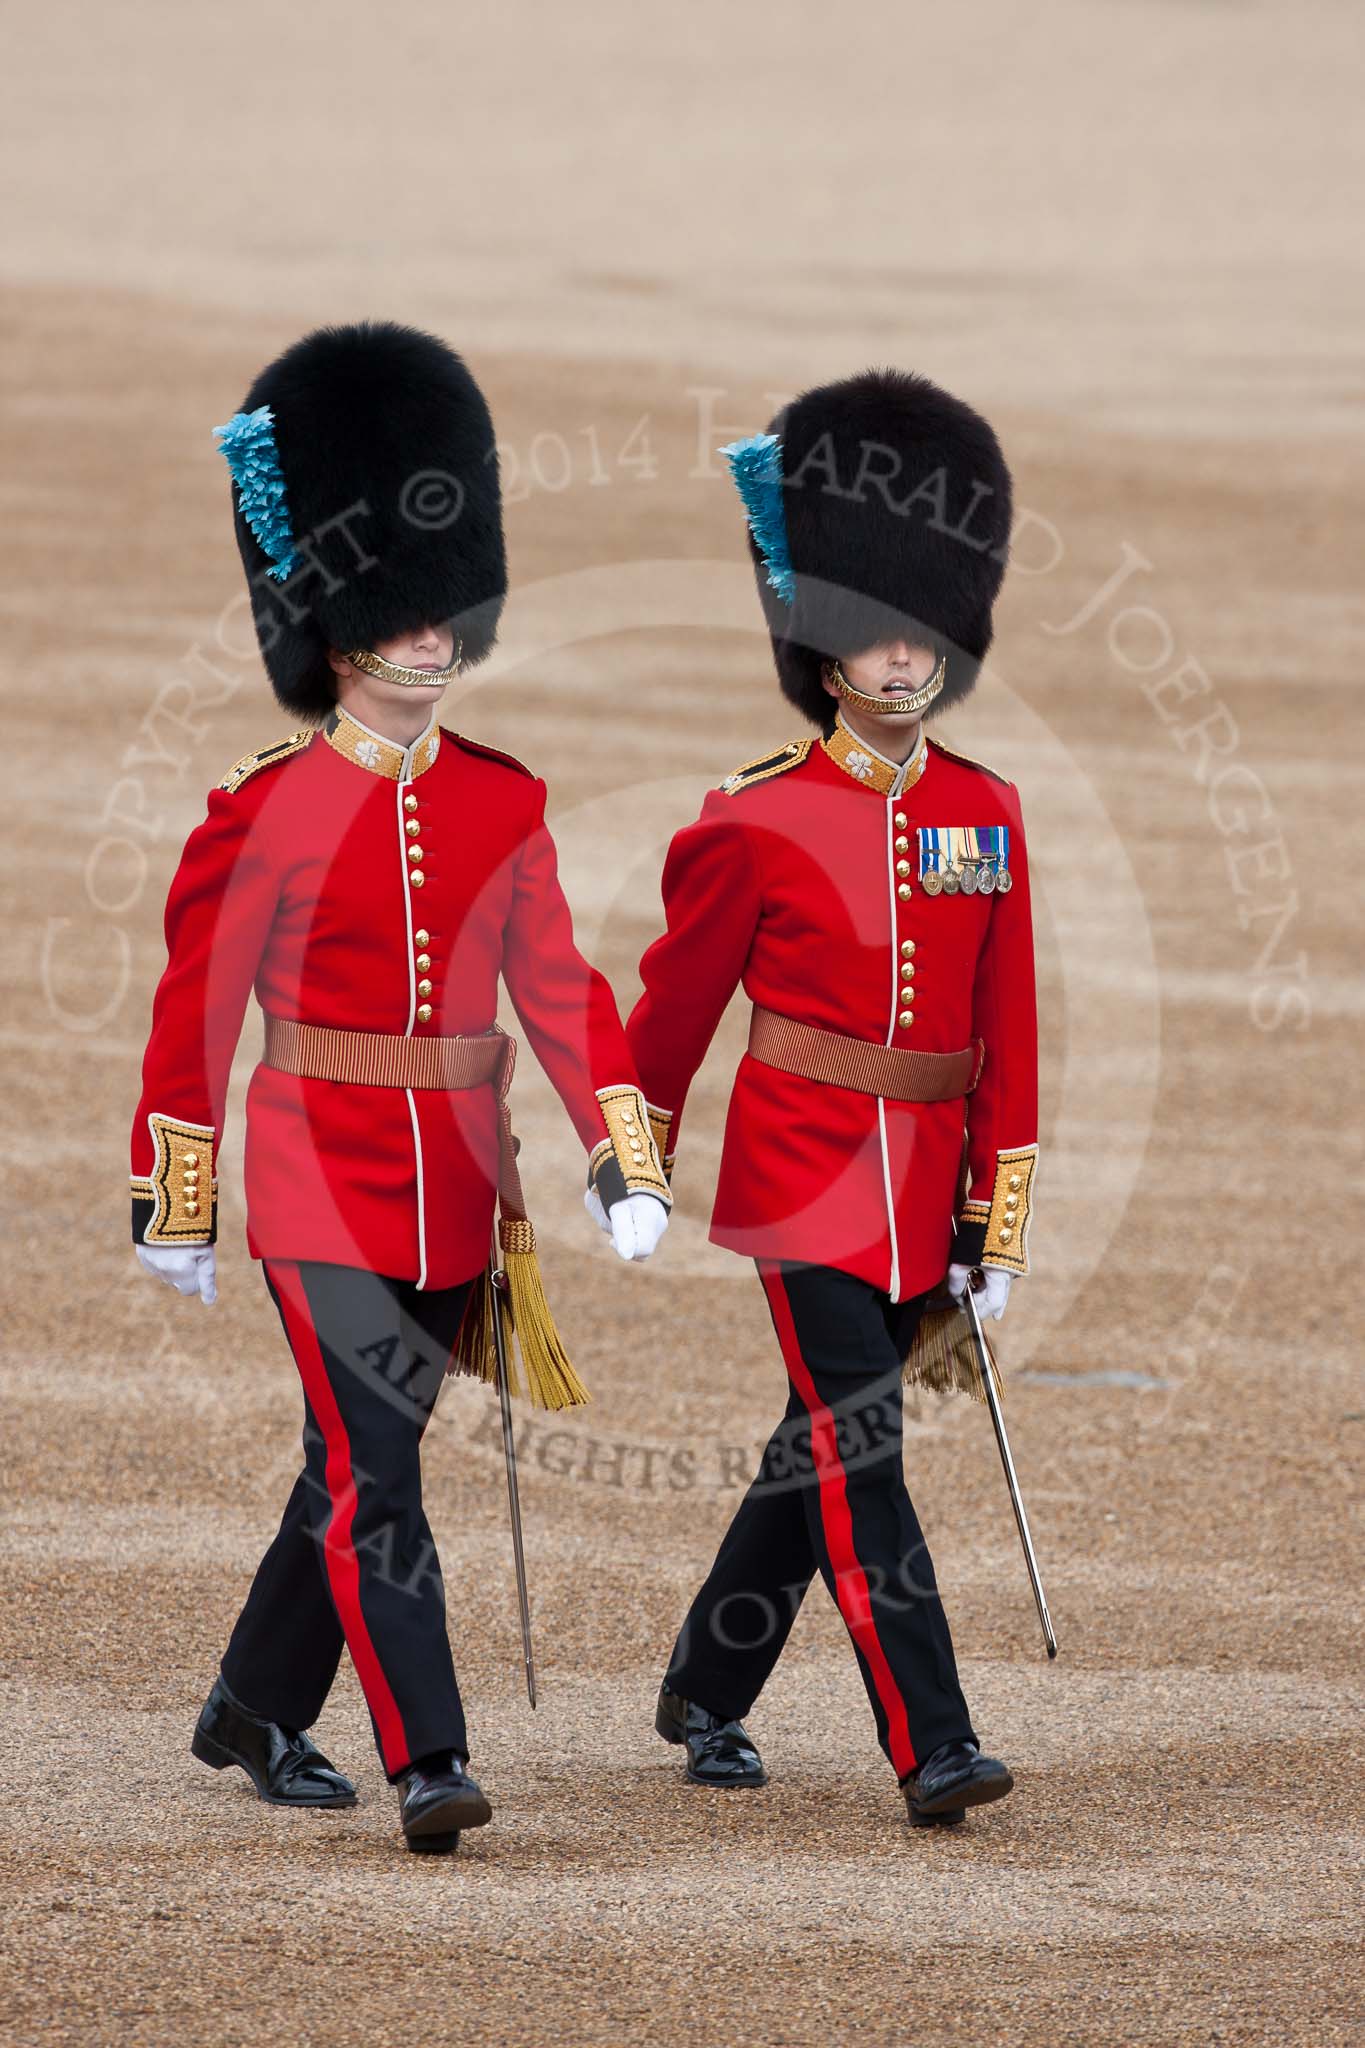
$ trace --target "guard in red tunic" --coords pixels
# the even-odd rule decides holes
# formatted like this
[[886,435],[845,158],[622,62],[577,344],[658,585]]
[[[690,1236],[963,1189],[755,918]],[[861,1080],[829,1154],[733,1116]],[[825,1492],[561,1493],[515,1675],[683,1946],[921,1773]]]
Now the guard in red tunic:
[[216,1170],[229,1068],[252,990],[264,1013],[264,1048],[248,1089],[245,1160],[248,1248],[261,1262],[304,1386],[304,1465],[233,1632],[193,1738],[197,1757],[246,1769],[263,1798],[287,1804],[351,1805],[356,1793],[307,1738],[348,1646],[411,1847],[447,1847],[491,1812],[469,1771],[465,1722],[447,1638],[442,1580],[420,1493],[419,1444],[448,1369],[490,1373],[487,1275],[495,1206],[517,1333],[533,1399],[559,1407],[584,1398],[547,1316],[506,1104],[515,1042],[495,1026],[499,978],[585,1146],[590,1184],[620,1255],[648,1257],[664,1228],[670,1199],[610,986],[578,953],[545,819],[546,785],[518,761],[437,724],[436,707],[451,679],[491,650],[506,584],[493,423],[465,364],[435,337],[387,322],[315,331],[264,370],[219,438],[232,470],[236,528],[261,648],[278,699],[305,727],[248,755],[213,792],[172,882],[166,913],[167,965],[156,993],[131,1148],[134,1238],[141,1263],[185,1292],[215,1299]]
[[919,376],[874,372],[802,395],[762,434],[725,450],[748,509],[752,550],[784,694],[818,730],[732,773],[671,845],[662,882],[668,929],[642,959],[643,995],[626,1028],[670,1175],[687,1091],[737,984],[753,1002],[749,1041],[731,1095],[711,1239],[756,1260],[790,1383],[788,1406],[680,1633],[659,1700],[658,1732],[686,1746],[693,1780],[728,1785],[763,1783],[763,1765],[742,1721],[774,1666],[811,1578],[821,1573],[848,1628],[881,1740],[917,1824],[961,1821],[965,1807],[1003,1796],[1013,1784],[1005,1765],[979,1753],[930,1559],[902,1475],[901,1380],[931,1292],[974,1284],[982,1314],[1000,1317],[1012,1276],[1024,1273],[1037,1142],[1036,1017],[1028,868],[1019,797],[1010,780],[927,737],[922,716],[963,700],[986,652],[1011,529],[1011,480],[993,431],[972,409]]

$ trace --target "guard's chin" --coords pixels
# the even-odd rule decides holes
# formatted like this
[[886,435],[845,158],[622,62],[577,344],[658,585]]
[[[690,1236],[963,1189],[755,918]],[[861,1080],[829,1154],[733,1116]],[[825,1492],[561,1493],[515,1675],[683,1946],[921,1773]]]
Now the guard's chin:
[[435,703],[444,695],[449,683],[449,677],[434,678],[431,684],[408,684],[386,679],[379,685],[385,698],[392,702],[427,704]]

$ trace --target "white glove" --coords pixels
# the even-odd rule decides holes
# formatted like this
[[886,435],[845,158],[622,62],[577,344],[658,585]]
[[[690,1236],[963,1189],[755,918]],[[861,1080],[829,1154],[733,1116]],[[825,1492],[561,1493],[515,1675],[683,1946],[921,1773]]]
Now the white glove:
[[955,1299],[961,1301],[972,1271],[980,1270],[986,1284],[980,1289],[973,1289],[973,1296],[979,1316],[984,1323],[988,1316],[998,1321],[1003,1317],[1013,1275],[1003,1269],[992,1267],[974,1269],[958,1264],[950,1264],[947,1276],[948,1289]]
[[655,1196],[648,1194],[633,1194],[613,1204],[609,1212],[605,1211],[595,1188],[589,1186],[585,1195],[585,1208],[602,1230],[612,1237],[614,1249],[621,1258],[628,1261],[641,1261],[648,1258],[657,1246],[668,1224],[669,1212]]
[[215,1252],[213,1246],[195,1247],[149,1246],[137,1244],[134,1248],[139,1261],[146,1272],[165,1281],[185,1297],[199,1296],[206,1306],[217,1300]]

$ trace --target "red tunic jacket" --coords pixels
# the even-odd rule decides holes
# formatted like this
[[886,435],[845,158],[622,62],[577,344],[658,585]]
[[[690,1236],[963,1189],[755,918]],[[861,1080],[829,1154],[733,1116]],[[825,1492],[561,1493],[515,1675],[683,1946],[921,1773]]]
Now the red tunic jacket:
[[[832,1265],[863,1277],[899,1300],[939,1284],[951,1257],[1026,1273],[1030,1194],[1037,1153],[1037,1030],[1028,866],[1017,788],[926,737],[901,773],[839,724],[827,740],[799,742],[741,770],[707,798],[698,822],[675,835],[662,879],[668,929],[641,961],[644,991],[626,1030],[668,1166],[688,1088],[738,982],[752,1000],[789,1017],[868,1041],[951,1053],[984,1039],[985,1062],[976,1090],[965,1099],[966,1184],[958,1201],[964,1158],[964,1100],[905,1104],[799,1078],[744,1055],[731,1094],[711,1240],[747,1255]],[[920,875],[947,828],[1007,827],[1009,888],[989,893],[926,893]]]
[[[632,1064],[610,986],[578,953],[544,814],[547,787],[516,761],[432,725],[406,751],[338,712],[325,733],[301,733],[245,759],[209,797],[208,817],[189,837],[165,908],[168,963],[157,990],[131,1144],[134,1237],[147,1243],[209,1243],[215,1236],[214,1168],[230,1065],[252,987],[265,1011],[314,1025],[402,1035],[482,1033],[494,1024],[500,973],[532,1045],[590,1153],[594,1171],[615,1160],[629,1188],[668,1195],[646,1125]],[[261,1064],[249,1083],[245,1159],[248,1243],[253,1256],[346,1263],[437,1289],[469,1278],[488,1258],[497,1174],[498,1105],[492,1084],[457,1092],[357,1085],[294,1076]]]

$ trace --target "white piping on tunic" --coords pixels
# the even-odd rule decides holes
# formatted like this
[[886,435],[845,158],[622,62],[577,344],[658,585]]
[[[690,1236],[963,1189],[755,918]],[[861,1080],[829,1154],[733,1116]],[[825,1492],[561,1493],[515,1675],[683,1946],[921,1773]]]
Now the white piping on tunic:
[[[896,933],[897,903],[893,825],[893,810],[903,791],[907,777],[912,769],[919,770],[927,753],[927,738],[922,727],[919,742],[908,759],[898,764],[889,762],[864,740],[863,745],[897,771],[885,799],[889,904],[889,945],[891,972],[891,1004],[886,1043],[889,1048],[893,1043],[900,1000]],[[884,1098],[877,1097],[878,1125],[890,1247],[889,1296],[894,1301],[899,1300],[901,1283],[898,1236],[894,1207]]]
[[413,1090],[405,1090],[413,1132],[417,1183],[417,1209],[419,1264],[419,1273],[416,1285],[419,1290],[425,1289],[427,1276],[426,1234],[425,1229],[423,1156],[419,1123]]
[[[416,979],[413,934],[414,908],[407,856],[403,798],[411,783],[415,751],[429,736],[435,722],[435,712],[424,731],[404,752],[400,775],[395,785],[397,834],[405,912],[404,921],[408,936],[406,944],[410,996],[409,1014],[404,1035],[412,1036],[416,1019]],[[425,1289],[427,1276],[424,1176],[424,1166],[419,1119],[413,1091],[405,1090],[414,1142],[419,1262],[418,1289]]]
[[[876,1101],[890,1247],[889,1295],[893,1301],[898,1300],[900,1278],[898,1241],[892,1189],[884,1098],[879,1096]],[[894,784],[885,804],[890,915],[889,940],[892,979],[890,1019],[885,1043],[890,1046],[894,1038],[897,999],[896,892],[892,816],[896,790]]]
[[410,996],[409,1014],[404,1035],[411,1035],[414,1029],[416,1006],[416,979],[413,940],[413,892],[408,878],[409,868],[406,852],[406,841],[403,799],[408,784],[401,778],[396,784],[396,812],[400,866],[400,876],[405,905],[405,926],[408,932],[407,960]]

